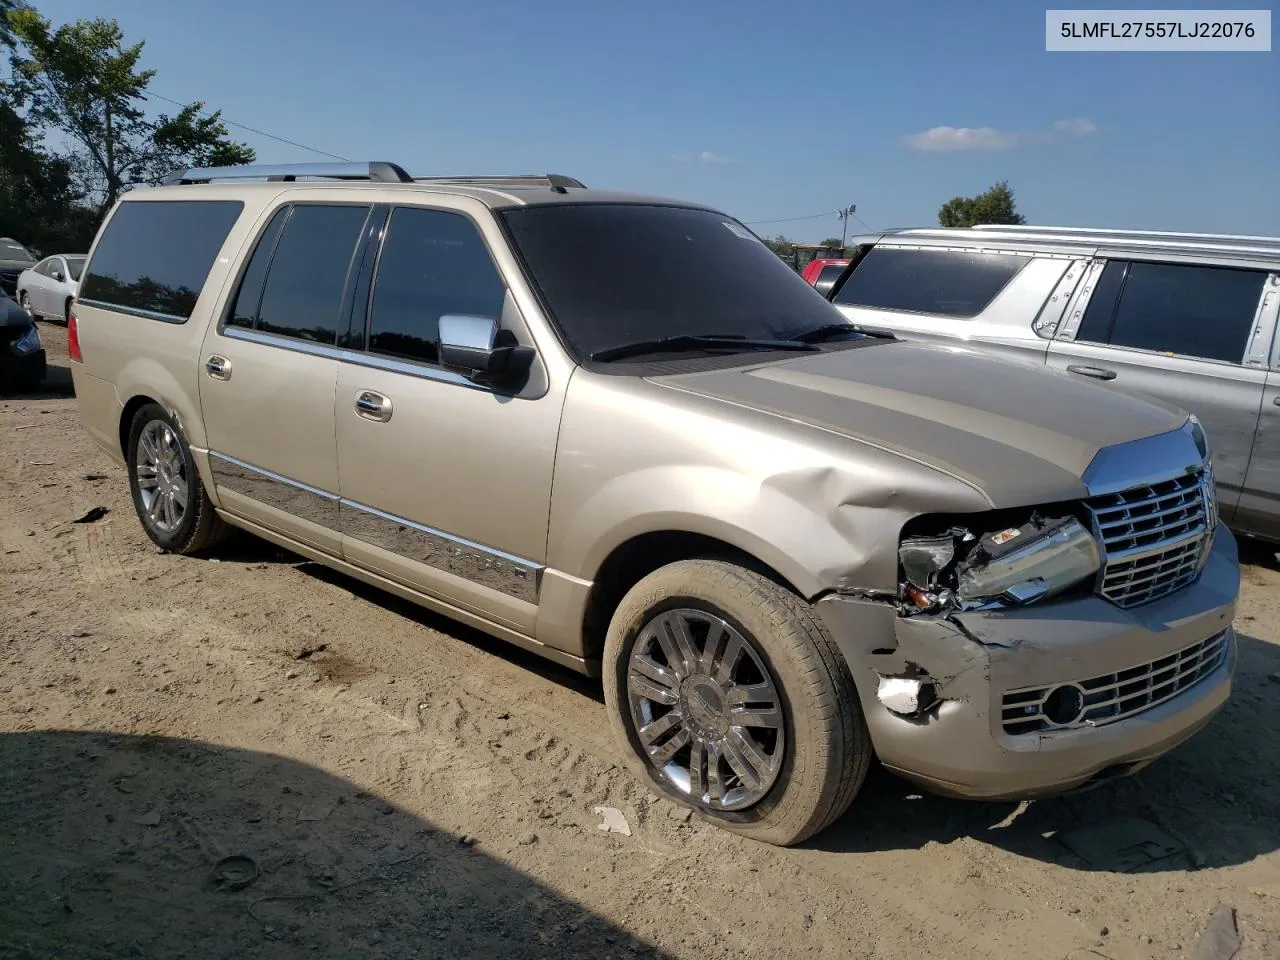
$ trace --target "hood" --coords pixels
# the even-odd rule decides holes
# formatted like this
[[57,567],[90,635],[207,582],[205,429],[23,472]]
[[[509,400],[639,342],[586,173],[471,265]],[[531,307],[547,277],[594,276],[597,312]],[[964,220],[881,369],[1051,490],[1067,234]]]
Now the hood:
[[37,261],[23,260],[10,260],[0,258],[0,269],[9,272],[20,272],[36,265]]
[[661,385],[747,406],[888,449],[951,475],[983,491],[997,508],[1078,498],[1087,494],[1081,477],[1102,448],[1179,430],[1187,422],[1187,414],[1160,401],[1138,398],[1027,364],[995,359],[965,349],[904,342],[884,342],[749,367],[654,378]]

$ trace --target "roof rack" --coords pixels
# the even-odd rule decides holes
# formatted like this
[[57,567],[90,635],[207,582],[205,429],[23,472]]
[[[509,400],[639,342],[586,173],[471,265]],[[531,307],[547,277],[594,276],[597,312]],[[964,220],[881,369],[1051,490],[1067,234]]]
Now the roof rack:
[[501,176],[435,176],[414,178],[420,182],[459,183],[498,186],[548,186],[559,192],[566,192],[568,188],[585,189],[585,184],[572,177],[552,173],[547,174],[536,174]]
[[1053,234],[1069,236],[1146,239],[1160,241],[1194,241],[1223,242],[1247,245],[1280,245],[1280,237],[1274,236],[1221,234],[1217,233],[1194,233],[1179,231],[1162,231],[1135,229],[1117,229],[1086,227],[1060,227],[1056,226],[981,224],[970,229],[988,232],[1017,233],[1034,235]]
[[233,179],[264,179],[270,181],[292,181],[306,177],[343,180],[358,180],[389,183],[413,183],[413,178],[399,165],[381,160],[365,163],[307,163],[276,165],[252,165],[181,169],[173,172],[162,182],[167,185],[188,184]]

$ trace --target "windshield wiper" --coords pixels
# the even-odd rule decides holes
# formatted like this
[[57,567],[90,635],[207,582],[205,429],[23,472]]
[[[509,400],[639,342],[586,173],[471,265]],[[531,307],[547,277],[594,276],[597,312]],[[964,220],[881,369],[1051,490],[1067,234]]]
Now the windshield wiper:
[[703,347],[716,350],[733,350],[737,351],[756,350],[815,351],[817,347],[796,339],[782,340],[750,339],[734,335],[707,334],[703,335],[677,335],[656,339],[623,344],[593,352],[589,358],[595,361],[607,362],[644,354],[684,350]]
[[897,339],[895,335],[887,330],[876,328],[870,328],[848,323],[834,323],[820,326],[796,335],[794,339],[803,343],[815,343],[828,341],[853,334],[862,337],[868,337],[888,339]]

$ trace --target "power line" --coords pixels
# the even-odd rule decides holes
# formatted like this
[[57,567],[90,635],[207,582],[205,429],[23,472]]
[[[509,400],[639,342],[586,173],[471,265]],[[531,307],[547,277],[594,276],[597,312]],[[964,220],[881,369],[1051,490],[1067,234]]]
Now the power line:
[[768,224],[775,223],[792,222],[822,218],[835,215],[835,211],[825,211],[821,213],[807,216],[784,218],[769,220],[744,221],[746,225]]
[[[292,140],[274,135],[258,129],[229,119],[224,116],[219,118],[227,124],[279,142],[344,162],[350,162],[348,159]],[[147,98],[154,98],[184,108],[190,105],[153,93],[149,92],[143,95]]]

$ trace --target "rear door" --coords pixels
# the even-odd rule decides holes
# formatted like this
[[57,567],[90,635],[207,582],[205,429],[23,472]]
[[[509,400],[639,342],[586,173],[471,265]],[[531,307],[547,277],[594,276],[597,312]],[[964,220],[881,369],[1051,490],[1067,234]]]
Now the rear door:
[[1267,272],[1185,263],[1113,259],[1105,262],[1080,320],[1066,325],[1049,350],[1049,365],[1077,376],[1123,390],[1164,399],[1193,413],[1202,421],[1214,451],[1213,460],[1223,517],[1230,521],[1239,502],[1252,449],[1266,375],[1265,353],[1246,364],[1250,352],[1257,349],[1255,331]]
[[[1255,356],[1270,354],[1270,368],[1265,382],[1259,418],[1245,480],[1235,518],[1235,524],[1241,531],[1280,541],[1280,339],[1275,333],[1280,313],[1280,273],[1273,273],[1269,277],[1257,326],[1256,349],[1246,362],[1250,362]],[[1273,343],[1271,349],[1267,350],[1267,343]]]
[[1043,363],[1049,340],[1036,333],[1035,322],[1050,300],[1061,293],[1059,288],[1074,262],[1068,258],[1033,255],[1029,252],[947,249],[940,247],[880,244],[866,253],[829,298],[855,325],[887,329],[905,338],[948,343],[961,343],[1011,359]]
[[367,239],[371,205],[300,203],[277,208],[262,227],[226,313],[206,337],[201,358],[200,391],[212,473],[222,508],[335,555],[341,552],[338,512],[338,481],[334,418],[335,386],[340,354],[337,331],[346,329],[358,255]]

